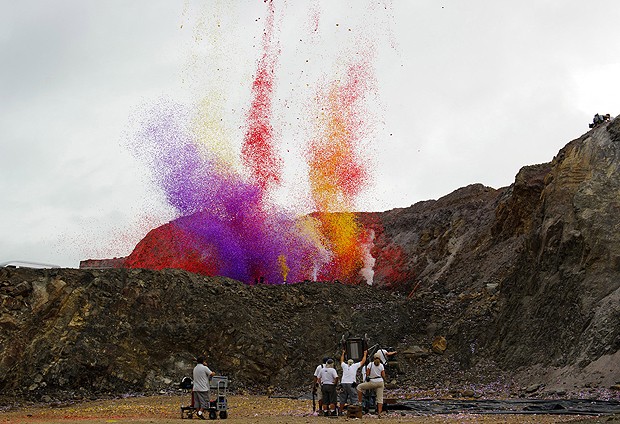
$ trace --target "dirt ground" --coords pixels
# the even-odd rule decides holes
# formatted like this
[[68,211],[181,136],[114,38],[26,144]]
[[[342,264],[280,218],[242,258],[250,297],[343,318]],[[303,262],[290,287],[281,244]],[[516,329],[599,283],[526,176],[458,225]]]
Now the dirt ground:
[[[0,424],[25,423],[69,423],[73,422],[101,424],[129,422],[163,424],[181,422],[180,407],[187,404],[188,396],[162,395],[160,396],[139,397],[111,400],[82,402],[69,405],[53,405],[25,406],[9,410],[0,414]],[[354,421],[343,417],[335,419],[320,417],[312,415],[312,401],[275,398],[268,398],[264,396],[242,396],[236,395],[228,397],[229,406],[228,417],[225,422],[235,423],[296,424],[317,424],[336,421]],[[491,424],[504,423],[589,423],[620,423],[620,417],[603,416],[599,417],[588,417],[557,415],[483,415],[465,414],[417,416],[394,411],[390,413],[385,413],[380,420],[374,415],[365,415],[362,420],[386,423],[483,423]]]

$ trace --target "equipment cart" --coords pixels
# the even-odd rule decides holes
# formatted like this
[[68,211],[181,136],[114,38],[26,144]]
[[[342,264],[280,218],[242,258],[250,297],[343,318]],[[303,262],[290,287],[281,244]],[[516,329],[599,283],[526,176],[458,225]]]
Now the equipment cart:
[[[204,411],[205,416],[208,412],[209,419],[213,420],[217,418],[219,411],[219,417],[225,420],[228,416],[227,396],[228,382],[228,377],[224,376],[213,376],[210,380],[210,392],[209,408]],[[191,419],[195,416],[198,417],[197,410],[194,405],[194,401],[193,390],[192,393],[191,404],[188,406],[181,406],[181,419]]]

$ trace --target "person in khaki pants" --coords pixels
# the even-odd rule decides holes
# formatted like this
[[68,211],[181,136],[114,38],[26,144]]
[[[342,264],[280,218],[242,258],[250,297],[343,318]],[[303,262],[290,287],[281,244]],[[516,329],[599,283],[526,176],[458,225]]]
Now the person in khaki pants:
[[366,368],[366,375],[365,382],[357,385],[358,397],[358,402],[361,403],[364,390],[376,390],[377,414],[380,418],[383,406],[383,398],[384,386],[385,372],[383,364],[381,362],[381,353],[375,353],[373,361]]

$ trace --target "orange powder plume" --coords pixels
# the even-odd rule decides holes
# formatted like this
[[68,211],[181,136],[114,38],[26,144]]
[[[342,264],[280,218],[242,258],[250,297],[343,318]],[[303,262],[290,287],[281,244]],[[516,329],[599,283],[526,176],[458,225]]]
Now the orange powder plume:
[[312,199],[318,212],[316,216],[321,223],[321,230],[327,240],[329,250],[333,253],[332,261],[319,275],[319,279],[339,279],[349,283],[358,283],[360,279],[359,272],[363,265],[363,252],[360,244],[361,228],[354,212],[343,212],[353,210],[355,198],[365,186],[369,176],[364,164],[366,162],[359,152],[364,125],[361,103],[364,93],[367,89],[368,67],[363,63],[349,68],[344,82],[336,81],[330,84],[326,90],[320,90],[317,97],[320,101],[321,112],[317,121],[318,135],[310,141],[307,151]]

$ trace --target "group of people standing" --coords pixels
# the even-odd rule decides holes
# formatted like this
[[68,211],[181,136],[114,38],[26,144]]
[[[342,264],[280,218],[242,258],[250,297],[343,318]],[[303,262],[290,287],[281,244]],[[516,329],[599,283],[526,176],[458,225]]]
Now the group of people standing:
[[[373,355],[373,361],[365,365],[368,351],[366,349],[360,362],[354,362],[351,358],[345,362],[345,350],[343,350],[340,361],[342,372],[342,379],[338,376],[333,359],[325,357],[322,364],[318,365],[314,374],[314,391],[321,387],[322,398],[319,402],[319,408],[326,416],[339,414],[336,408],[337,396],[337,388],[339,381],[342,389],[340,395],[340,412],[345,411],[348,405],[361,404],[364,390],[376,390],[377,413],[380,418],[382,412],[384,383],[386,377],[384,365],[389,357],[397,352],[389,352],[382,348]],[[358,371],[362,367],[363,382],[358,385],[357,380]]]
[[597,126],[602,123],[607,122],[611,120],[611,118],[610,114],[605,114],[603,115],[596,113],[593,118],[593,122],[589,124],[589,128],[593,128]]

